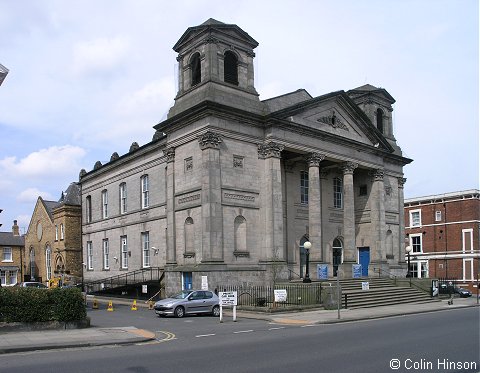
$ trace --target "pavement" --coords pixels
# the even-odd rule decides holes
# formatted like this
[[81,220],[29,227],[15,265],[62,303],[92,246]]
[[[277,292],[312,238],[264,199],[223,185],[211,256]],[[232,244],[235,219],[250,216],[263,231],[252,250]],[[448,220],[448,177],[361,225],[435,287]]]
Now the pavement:
[[[72,329],[21,331],[0,332],[0,354],[52,349],[73,348],[112,345],[137,344],[156,340],[156,336],[153,332],[128,326],[124,327],[105,328],[93,327],[78,329]],[[249,318],[265,320],[276,324],[303,325],[328,324],[391,317],[399,317],[410,314],[415,314],[449,310],[467,307],[478,307],[480,314],[480,308],[476,298],[456,298],[451,306],[446,299],[427,303],[420,303],[402,304],[369,308],[330,310],[319,309],[315,310],[288,312],[258,312],[238,310],[236,314],[237,318]],[[225,312],[223,316],[224,322],[233,322],[232,308],[224,308]],[[112,306],[123,304],[132,305],[133,300],[117,299],[112,299]],[[109,300],[103,299],[97,299],[98,308],[106,308]],[[148,304],[143,301],[136,301],[137,308],[149,308]],[[94,304],[90,296],[87,303],[90,307]]]

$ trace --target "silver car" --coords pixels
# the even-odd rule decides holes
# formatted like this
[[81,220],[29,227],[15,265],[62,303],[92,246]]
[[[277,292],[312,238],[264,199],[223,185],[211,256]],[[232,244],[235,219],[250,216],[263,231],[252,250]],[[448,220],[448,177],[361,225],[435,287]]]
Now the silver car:
[[180,318],[188,314],[192,314],[209,313],[216,317],[220,316],[219,298],[214,292],[206,290],[185,290],[169,298],[163,299],[155,303],[154,308],[156,314],[160,316],[173,315]]

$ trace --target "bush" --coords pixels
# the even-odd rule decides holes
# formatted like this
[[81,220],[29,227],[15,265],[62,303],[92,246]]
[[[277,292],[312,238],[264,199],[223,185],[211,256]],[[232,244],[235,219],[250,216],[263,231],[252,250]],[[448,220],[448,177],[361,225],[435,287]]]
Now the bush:
[[13,287],[6,288],[0,288],[0,321],[9,322],[34,322],[57,321],[65,322],[70,321],[81,320],[86,318],[86,311],[82,295],[80,289],[73,288],[63,289],[44,289]]

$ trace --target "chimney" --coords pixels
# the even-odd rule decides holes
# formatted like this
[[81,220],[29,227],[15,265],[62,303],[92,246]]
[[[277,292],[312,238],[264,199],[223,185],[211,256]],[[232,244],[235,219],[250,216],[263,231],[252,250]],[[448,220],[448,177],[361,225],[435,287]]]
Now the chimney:
[[12,227],[12,231],[14,236],[18,236],[20,235],[19,232],[19,226],[17,224],[17,220],[14,220],[14,223]]

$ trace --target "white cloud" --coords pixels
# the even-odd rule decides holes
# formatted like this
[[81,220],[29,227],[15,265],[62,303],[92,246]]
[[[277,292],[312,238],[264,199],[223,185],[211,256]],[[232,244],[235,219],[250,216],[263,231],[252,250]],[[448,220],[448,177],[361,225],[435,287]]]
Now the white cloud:
[[80,169],[79,162],[86,153],[84,149],[76,146],[66,145],[64,146],[54,146],[31,153],[27,156],[17,162],[17,157],[7,157],[0,161],[0,175],[4,173],[27,177],[48,177],[69,174],[72,169]]
[[108,72],[121,62],[127,54],[129,49],[130,43],[127,38],[119,37],[114,38],[98,38],[93,40],[76,43],[73,48],[73,71],[78,74],[102,71]]
[[45,200],[55,200],[53,196],[50,193],[42,191],[36,188],[28,188],[20,193],[17,197],[17,201],[23,203],[29,203],[31,202],[35,203],[40,196]]

